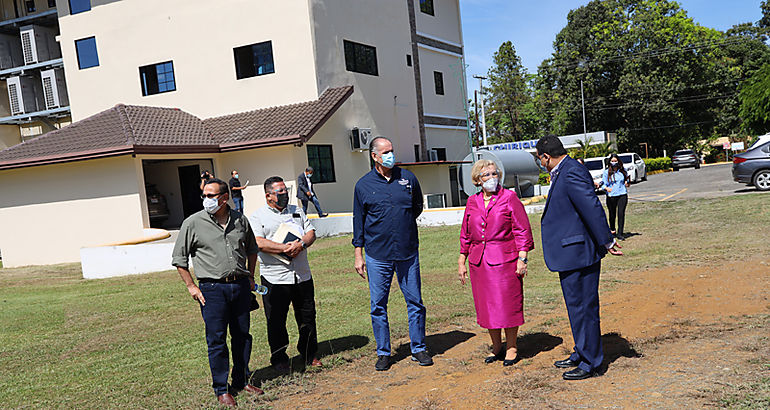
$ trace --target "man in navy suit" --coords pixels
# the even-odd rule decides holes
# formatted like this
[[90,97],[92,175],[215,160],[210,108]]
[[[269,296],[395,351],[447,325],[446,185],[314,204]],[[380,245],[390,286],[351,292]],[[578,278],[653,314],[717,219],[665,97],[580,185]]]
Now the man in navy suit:
[[599,313],[598,286],[602,259],[607,252],[618,256],[622,254],[611,233],[603,208],[594,191],[593,180],[587,168],[568,156],[560,140],[554,136],[545,136],[536,143],[537,157],[551,175],[551,184],[541,222],[542,243],[545,262],[550,271],[559,272],[560,280],[575,344],[574,351],[569,358],[555,362],[555,366],[561,368],[576,367],[562,374],[565,380],[580,380],[598,375],[603,359]]

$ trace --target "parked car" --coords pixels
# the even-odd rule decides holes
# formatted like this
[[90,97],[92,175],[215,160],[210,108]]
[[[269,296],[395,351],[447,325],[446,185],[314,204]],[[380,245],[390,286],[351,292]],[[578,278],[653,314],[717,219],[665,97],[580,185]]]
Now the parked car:
[[158,190],[155,184],[146,184],[146,193],[148,204],[148,212],[152,228],[153,227],[159,227],[169,216],[169,210],[166,199]]
[[761,191],[766,191],[770,190],[770,141],[766,143],[734,156],[733,161],[732,173],[734,181],[754,186]]
[[595,185],[601,185],[602,178],[603,172],[606,167],[606,157],[594,157],[584,159],[584,164],[589,171],[593,180]]
[[676,151],[672,157],[672,167],[674,171],[678,171],[680,168],[689,167],[693,167],[696,169],[700,169],[700,158],[694,151],[689,149]]
[[624,153],[618,155],[624,166],[629,176],[629,183],[634,183],[647,180],[646,165],[642,158],[637,153]]

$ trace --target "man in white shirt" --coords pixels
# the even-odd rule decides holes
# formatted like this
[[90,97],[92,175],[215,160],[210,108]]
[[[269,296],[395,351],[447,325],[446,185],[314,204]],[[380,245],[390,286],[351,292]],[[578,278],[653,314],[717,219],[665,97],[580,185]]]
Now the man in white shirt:
[[[288,192],[282,177],[275,176],[267,179],[264,184],[267,204],[253,213],[249,218],[259,249],[258,257],[262,284],[268,288],[268,293],[262,296],[267,323],[268,340],[271,350],[271,363],[276,370],[283,373],[290,371],[289,358],[286,352],[289,342],[286,324],[289,305],[293,305],[299,333],[297,348],[306,365],[321,367],[321,362],[316,358],[317,340],[315,316],[314,287],[306,250],[316,239],[314,228],[305,215],[297,206],[288,204]],[[282,226],[297,234],[297,239],[285,243],[274,241],[276,232]]]

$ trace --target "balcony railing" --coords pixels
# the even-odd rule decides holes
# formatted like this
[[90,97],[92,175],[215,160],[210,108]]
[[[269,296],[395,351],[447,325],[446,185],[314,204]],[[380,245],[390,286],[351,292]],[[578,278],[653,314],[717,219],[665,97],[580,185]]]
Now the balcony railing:
[[57,118],[62,118],[70,115],[70,106],[27,113],[4,117],[0,118],[0,124],[3,125],[16,124],[14,125],[30,123],[37,121],[38,118],[48,118],[52,117]]

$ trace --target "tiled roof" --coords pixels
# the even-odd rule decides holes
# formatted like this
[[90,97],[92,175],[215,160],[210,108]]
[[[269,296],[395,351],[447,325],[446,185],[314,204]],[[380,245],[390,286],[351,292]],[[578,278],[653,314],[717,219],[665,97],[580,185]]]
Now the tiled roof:
[[353,92],[352,86],[327,89],[316,101],[263,109],[203,120],[179,109],[118,104],[114,107],[44,135],[0,151],[0,169],[16,168],[126,154],[159,153],[210,153],[305,142],[316,132]]

